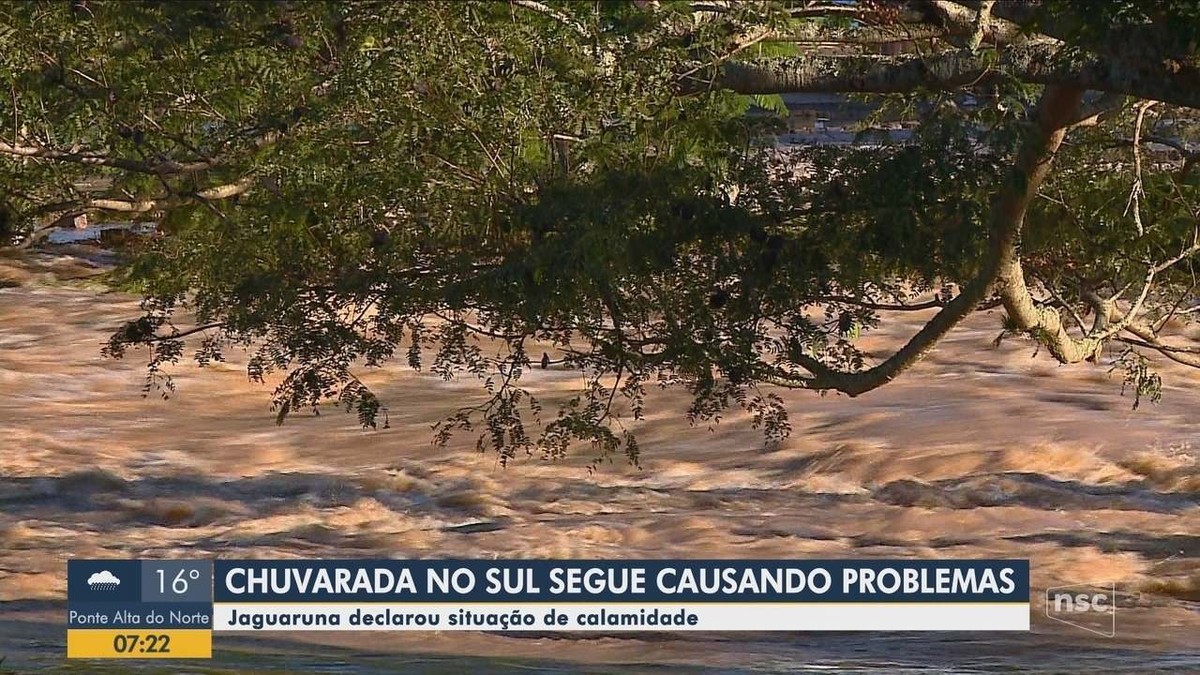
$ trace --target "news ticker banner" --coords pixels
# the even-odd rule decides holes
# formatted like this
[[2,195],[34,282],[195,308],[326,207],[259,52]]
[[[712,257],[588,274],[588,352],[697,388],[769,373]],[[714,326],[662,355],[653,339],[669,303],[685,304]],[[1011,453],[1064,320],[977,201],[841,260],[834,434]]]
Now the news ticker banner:
[[68,565],[68,658],[210,658],[213,631],[443,631],[466,630],[509,631],[1027,631],[1030,625],[1030,570],[1028,560],[216,560],[71,560]]

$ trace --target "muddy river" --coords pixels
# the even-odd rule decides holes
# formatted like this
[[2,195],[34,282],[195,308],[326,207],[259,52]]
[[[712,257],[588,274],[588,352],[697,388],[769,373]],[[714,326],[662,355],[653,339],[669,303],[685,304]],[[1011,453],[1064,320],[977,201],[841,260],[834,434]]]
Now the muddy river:
[[[367,374],[390,411],[390,428],[364,432],[350,415],[295,416],[278,428],[269,407],[269,386],[251,384],[239,362],[175,369],[178,392],[168,400],[141,396],[143,361],[103,359],[100,344],[122,319],[136,315],[137,301],[85,280],[95,270],[76,260],[0,258],[0,369],[0,658],[0,671],[39,668],[92,673],[99,664],[64,666],[65,562],[70,557],[556,557],[568,558],[1008,557],[1032,560],[1031,633],[863,634],[505,635],[482,633],[272,634],[267,637],[218,636],[216,659],[187,672],[757,672],[932,672],[1200,670],[1200,372],[1163,364],[1164,400],[1135,409],[1106,365],[1060,367],[1019,339],[993,346],[1001,315],[980,314],[951,334],[926,360],[893,384],[858,399],[786,392],[794,434],[777,447],[767,447],[743,416],[730,415],[714,428],[687,425],[685,392],[653,393],[640,433],[642,469],[615,463],[589,474],[589,453],[556,464],[529,457],[503,469],[464,435],[442,450],[431,445],[431,424],[479,395],[474,382],[449,382],[394,366]],[[1117,636],[1105,638],[1044,619],[1042,593],[1047,586],[1109,582],[1118,584]],[[579,383],[577,374],[550,369],[529,376],[541,398],[563,396]],[[879,354],[921,325],[919,314],[903,316],[864,344]]]

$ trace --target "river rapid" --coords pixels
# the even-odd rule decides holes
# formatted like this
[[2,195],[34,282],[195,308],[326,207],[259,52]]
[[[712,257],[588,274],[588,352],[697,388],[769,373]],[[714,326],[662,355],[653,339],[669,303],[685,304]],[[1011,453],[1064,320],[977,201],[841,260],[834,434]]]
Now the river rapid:
[[[1031,633],[501,635],[497,633],[276,633],[217,637],[217,659],[191,672],[702,672],[959,672],[1200,671],[1200,373],[1163,363],[1164,400],[1135,409],[1106,365],[1059,366],[1020,339],[992,346],[1001,324],[996,311],[972,317],[899,381],[858,399],[785,392],[794,434],[780,445],[766,446],[744,416],[730,415],[714,428],[688,426],[684,391],[653,392],[638,432],[644,458],[640,470],[617,461],[589,474],[589,452],[552,464],[531,456],[504,468],[463,435],[443,449],[432,446],[430,425],[480,395],[476,382],[449,382],[394,365],[365,375],[389,409],[390,428],[364,432],[350,415],[295,416],[279,428],[269,407],[270,387],[249,383],[241,362],[175,368],[178,392],[168,400],[140,396],[145,364],[135,354],[118,362],[101,357],[101,343],[122,320],[137,315],[137,301],[87,281],[98,269],[76,258],[45,256],[1,259],[0,332],[0,609],[0,668],[94,672],[93,667],[64,666],[65,560],[71,557],[787,558],[792,557],[1029,558],[1034,585]],[[1118,587],[1117,636],[1107,639],[1045,619],[1043,592],[1048,586],[1111,582]],[[926,313],[902,316],[862,341],[870,352],[881,355],[917,329]],[[564,398],[579,382],[576,374],[552,369],[529,373],[531,386],[546,401]],[[175,672],[146,664],[146,672]]]

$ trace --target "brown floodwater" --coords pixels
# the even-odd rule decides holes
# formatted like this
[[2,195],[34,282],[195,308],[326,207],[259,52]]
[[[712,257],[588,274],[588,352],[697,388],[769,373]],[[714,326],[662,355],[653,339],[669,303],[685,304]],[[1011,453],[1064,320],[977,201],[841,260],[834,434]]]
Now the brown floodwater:
[[[974,316],[901,380],[858,399],[785,391],[794,434],[769,448],[744,416],[729,415],[715,428],[688,426],[684,391],[655,392],[639,430],[642,469],[617,462],[591,474],[589,452],[555,463],[525,457],[504,469],[464,435],[443,449],[431,445],[431,424],[480,395],[475,382],[448,382],[395,365],[366,374],[389,408],[390,428],[364,432],[350,415],[295,416],[279,428],[269,407],[270,387],[250,383],[240,363],[175,368],[178,392],[168,400],[141,396],[143,361],[103,359],[100,345],[122,319],[137,315],[136,299],[77,281],[95,271],[76,259],[43,256],[35,261],[1,258],[0,303],[0,653],[9,667],[57,667],[64,652],[65,561],[72,557],[492,557],[567,558],[1012,557],[1032,560],[1031,633],[859,634],[504,635],[483,633],[293,634],[218,636],[216,668],[326,672],[600,671],[780,672],[952,672],[1200,669],[1200,372],[1165,363],[1163,401],[1136,409],[1107,365],[1059,366],[1020,339],[991,345],[1001,325],[998,312]],[[1118,586],[1117,636],[1105,638],[1044,619],[1041,592],[1048,586],[1111,582]],[[534,370],[528,384],[546,400],[564,394],[580,382],[572,372]],[[925,314],[908,314],[863,342],[879,354],[916,329]]]

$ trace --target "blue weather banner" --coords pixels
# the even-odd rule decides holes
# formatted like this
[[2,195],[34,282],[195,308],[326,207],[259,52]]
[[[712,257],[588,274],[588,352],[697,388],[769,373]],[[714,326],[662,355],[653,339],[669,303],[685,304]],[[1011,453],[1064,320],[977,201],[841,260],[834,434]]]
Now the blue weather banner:
[[132,658],[143,659],[210,658],[212,650],[213,616],[213,561],[207,560],[71,560],[68,564],[67,654],[69,658]]
[[773,631],[790,630],[1028,630],[1030,618],[1029,562],[1025,560],[278,560],[217,560],[211,561],[72,561],[69,572],[69,627],[97,644],[108,644],[92,630],[117,629],[234,631],[371,630],[628,631],[637,630]]

